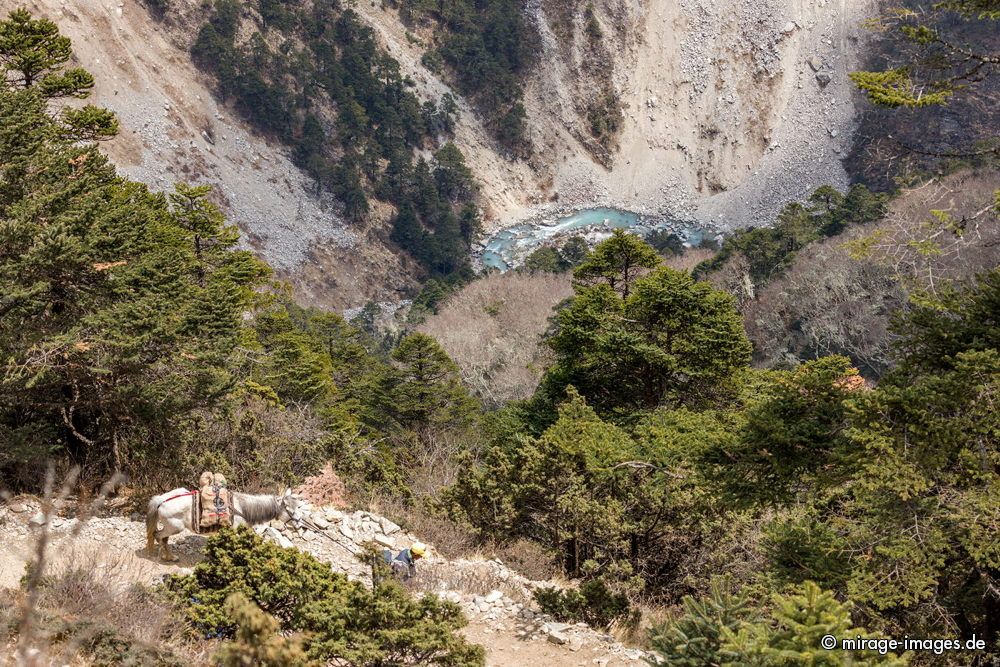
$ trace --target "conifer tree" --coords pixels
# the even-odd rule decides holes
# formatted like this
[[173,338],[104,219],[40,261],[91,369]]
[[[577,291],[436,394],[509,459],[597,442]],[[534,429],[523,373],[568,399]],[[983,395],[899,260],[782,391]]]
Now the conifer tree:
[[590,284],[596,281],[604,281],[614,290],[620,293],[623,298],[628,298],[632,283],[643,270],[656,267],[660,261],[654,249],[639,238],[616,228],[611,238],[607,239],[596,246],[591,254],[581,262],[574,272],[574,277],[582,283]]

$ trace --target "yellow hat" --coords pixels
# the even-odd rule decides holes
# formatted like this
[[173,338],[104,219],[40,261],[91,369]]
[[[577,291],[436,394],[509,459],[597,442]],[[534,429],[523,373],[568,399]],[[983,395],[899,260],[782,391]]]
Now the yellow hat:
[[410,551],[411,555],[418,557],[422,557],[425,553],[426,547],[423,543],[417,542],[411,546]]

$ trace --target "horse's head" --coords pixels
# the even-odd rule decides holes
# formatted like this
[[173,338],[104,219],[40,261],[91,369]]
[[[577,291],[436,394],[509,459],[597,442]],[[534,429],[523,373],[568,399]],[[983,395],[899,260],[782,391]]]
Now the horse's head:
[[291,489],[286,489],[286,491],[278,497],[278,504],[281,511],[279,519],[284,522],[295,519],[300,519],[299,514],[300,500],[293,495]]

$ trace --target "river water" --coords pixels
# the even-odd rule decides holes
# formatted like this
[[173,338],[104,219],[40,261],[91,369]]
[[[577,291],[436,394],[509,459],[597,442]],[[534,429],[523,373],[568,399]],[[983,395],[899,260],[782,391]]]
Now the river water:
[[697,225],[661,218],[644,217],[632,212],[609,208],[595,208],[580,210],[565,216],[554,216],[504,229],[487,239],[481,254],[481,261],[484,266],[504,271],[519,266],[536,248],[551,244],[559,245],[572,236],[581,235],[592,245],[610,236],[614,229],[627,229],[634,233],[644,236],[656,230],[666,230],[677,234],[687,246],[696,247],[704,240],[714,238],[715,234]]

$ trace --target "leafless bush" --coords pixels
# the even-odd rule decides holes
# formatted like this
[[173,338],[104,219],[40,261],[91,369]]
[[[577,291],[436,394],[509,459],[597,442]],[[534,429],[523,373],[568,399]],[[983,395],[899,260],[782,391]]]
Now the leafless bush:
[[544,581],[555,578],[561,574],[554,554],[537,542],[521,538],[510,543],[485,549],[486,552],[499,559],[514,570],[531,580]]
[[996,212],[996,194],[1000,180],[1000,172],[993,170],[968,170],[930,181],[905,193],[894,201],[886,218],[871,233],[856,233],[848,246],[854,255],[883,265],[910,287],[933,293],[944,283],[968,278],[979,272],[993,268],[1000,262],[1000,219]]
[[55,547],[50,540],[49,526],[57,507],[66,507],[78,475],[76,470],[72,471],[58,492],[54,491],[54,472],[50,467],[42,500],[41,525],[35,542],[34,557],[28,564],[19,589],[0,590],[0,625],[12,629],[16,642],[11,664],[27,667],[55,664],[112,664],[183,664],[207,659],[206,647],[189,644],[184,637],[186,627],[173,616],[170,605],[139,583],[148,573],[136,571],[137,563],[131,556],[119,553],[110,555],[104,550],[88,553],[73,548],[83,526],[102,509],[109,494],[122,480],[118,477],[111,479],[91,502],[76,504],[77,523],[72,533]]
[[848,355],[867,376],[878,376],[888,367],[892,336],[889,329],[894,311],[905,305],[908,294],[915,290],[934,292],[943,284],[968,278],[1000,263],[1000,222],[990,207],[1000,176],[995,171],[966,171],[924,184],[897,197],[884,220],[813,244],[798,253],[790,268],[755,293],[747,291],[738,271],[714,277],[720,286],[737,295],[758,365],[773,366],[831,354]]
[[450,298],[439,311],[421,326],[420,330],[436,338],[461,368],[463,381],[469,386],[489,405],[498,405],[510,400],[526,398],[533,392],[549,359],[548,350],[540,344],[556,305],[572,295],[570,275],[542,273],[530,274],[510,272],[490,276],[474,282]]

